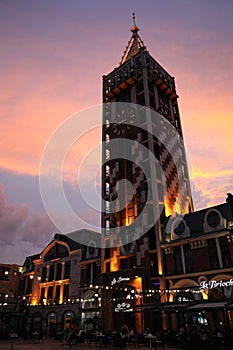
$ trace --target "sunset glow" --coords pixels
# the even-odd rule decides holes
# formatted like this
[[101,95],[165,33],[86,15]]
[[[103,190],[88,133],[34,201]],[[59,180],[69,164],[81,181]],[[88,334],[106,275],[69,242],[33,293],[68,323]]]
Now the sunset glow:
[[[40,251],[42,247],[50,241],[52,234],[56,231],[43,209],[37,183],[42,152],[49,138],[58,125],[75,113],[102,102],[102,75],[109,73],[118,64],[130,37],[131,13],[136,12],[137,24],[141,29],[140,34],[151,55],[175,78],[186,147],[191,162],[194,208],[197,209],[224,202],[227,192],[233,192],[233,139],[232,135],[233,125],[232,83],[233,67],[232,59],[233,53],[232,37],[233,31],[233,3],[229,0],[223,2],[212,0],[190,2],[185,0],[157,2],[150,0],[143,3],[139,1],[95,2],[87,1],[83,2],[59,0],[45,1],[13,0],[0,2],[0,36],[1,40],[0,87],[1,96],[0,113],[1,122],[0,135],[1,144],[0,153],[0,242],[2,249],[0,262],[8,261],[22,263],[24,257]],[[76,209],[83,210],[83,215],[90,215],[92,220],[96,221],[96,216],[88,214],[88,209],[79,208],[79,197],[75,197],[76,172],[86,150],[100,141],[100,130],[91,132],[75,146],[66,161],[64,177],[69,195]],[[12,246],[18,247],[18,253],[12,253]],[[93,159],[93,168],[98,167],[97,159]],[[87,173],[87,187],[90,180]]]

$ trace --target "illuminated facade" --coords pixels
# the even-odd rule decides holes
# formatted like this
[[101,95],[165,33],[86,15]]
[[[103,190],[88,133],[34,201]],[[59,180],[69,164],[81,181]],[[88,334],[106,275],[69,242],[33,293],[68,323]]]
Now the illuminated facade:
[[[103,101],[104,105],[102,138],[103,146],[102,196],[105,201],[102,208],[103,243],[105,248],[102,257],[102,280],[103,286],[114,277],[131,276],[127,286],[134,288],[137,283],[138,292],[146,288],[152,288],[154,284],[159,284],[161,288],[165,287],[164,273],[161,248],[162,234],[164,224],[166,217],[176,212],[182,214],[191,212],[193,208],[188,173],[188,169],[182,139],[182,130],[174,78],[150,55],[138,33],[139,28],[135,25],[135,16],[133,26],[131,30],[132,36],[126,48],[119,66],[103,78]],[[137,240],[130,239],[132,225],[142,212],[146,205],[149,215],[142,217],[143,227]],[[135,141],[139,145],[145,146],[156,158],[152,162],[150,157],[141,156],[137,146],[127,147],[127,140]],[[134,109],[115,105],[114,102],[130,103],[142,106],[148,107],[146,113],[142,112],[139,117],[134,114]],[[103,308],[103,315],[111,313],[112,321],[111,327],[122,321],[113,320],[119,317],[115,310],[106,304]],[[171,142],[171,135],[163,125],[165,119],[178,136],[169,151],[166,146]],[[122,151],[124,156],[114,157],[116,149],[111,148],[111,142],[120,138],[118,149]],[[129,160],[132,154],[138,153],[142,165],[142,169]],[[163,118],[158,129],[152,114],[153,111],[159,113]],[[132,191],[128,189],[127,184],[121,186],[121,193],[118,187],[118,182],[123,179],[127,179],[132,185]],[[119,238],[119,227],[125,227],[125,233]],[[134,325],[138,331],[142,330],[142,323]],[[143,171],[146,167],[150,177],[145,178]],[[161,135],[155,138],[156,130],[162,130]],[[147,198],[149,185],[151,190],[151,197]],[[140,125],[135,126],[136,117],[140,121]],[[137,282],[137,277],[141,278],[140,287]],[[121,285],[127,289],[126,282]]]
[[[91,283],[95,283],[100,273],[97,270],[97,261],[100,260],[100,253],[98,245],[99,234],[85,229],[66,235],[56,234],[53,239],[43,250],[40,254],[32,256],[26,258],[23,268],[20,284],[19,293],[19,311],[24,311],[28,314],[23,329],[29,332],[35,329],[39,329],[49,335],[53,335],[58,331],[64,330],[67,326],[66,321],[70,319],[75,319],[79,326],[85,322],[85,315],[88,302],[94,302],[91,290]],[[94,317],[97,312],[97,307],[99,315],[99,303],[94,309],[89,307],[89,315],[92,311]],[[77,242],[79,237],[85,237],[86,245],[82,245]],[[98,267],[100,272],[100,263]]]
[[[161,310],[169,320],[169,329],[178,329],[186,324],[193,324],[198,323],[208,325],[210,329],[217,330],[220,324],[226,324],[233,330],[233,307],[232,303],[233,297],[233,243],[232,239],[233,231],[233,196],[229,193],[227,197],[227,202],[213,207],[208,208],[188,214],[183,217],[177,216],[171,219],[166,227],[162,247],[164,253],[165,279],[166,280],[167,300],[171,304],[161,306]],[[179,310],[179,317],[176,316]]]

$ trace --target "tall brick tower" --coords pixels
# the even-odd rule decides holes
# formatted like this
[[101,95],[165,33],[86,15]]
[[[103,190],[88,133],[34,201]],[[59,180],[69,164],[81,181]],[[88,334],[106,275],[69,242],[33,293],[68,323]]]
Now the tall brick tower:
[[[115,286],[106,291],[105,300],[116,300],[116,306],[113,302],[104,304],[103,297],[103,319],[107,316],[110,328],[114,328],[119,324],[128,320],[130,314],[133,310],[133,305],[129,304],[130,313],[118,306],[122,303],[114,296],[123,288],[141,291],[146,288],[151,288],[156,284],[165,289],[164,281],[163,260],[160,244],[162,240],[163,225],[169,215],[188,213],[193,210],[187,163],[184,149],[181,124],[174,78],[151,56],[139,35],[139,29],[135,22],[135,16],[133,13],[133,25],[131,29],[132,35],[118,67],[103,77],[103,122],[102,139],[103,143],[102,158],[102,195],[104,202],[102,209],[103,242],[104,246],[102,257],[102,282],[104,286]],[[142,232],[136,235],[137,239],[131,239],[138,229],[134,225],[135,221],[143,211],[143,207],[147,207],[147,214],[142,217],[139,225]],[[139,330],[144,326],[139,318],[134,317],[134,326]],[[149,151],[148,156],[142,155],[137,146],[145,146]],[[123,182],[119,188],[118,183],[123,179],[128,180],[133,186],[129,189],[128,184]],[[142,164],[142,168],[131,159],[134,154],[139,163]],[[157,111],[163,117],[159,119],[153,118]],[[149,176],[145,176],[143,170],[147,169]],[[129,139],[134,142],[131,147],[128,143]],[[115,141],[114,145],[111,149],[111,141]],[[120,232],[120,240],[116,238]],[[175,139],[171,134],[176,133]],[[122,102],[119,106],[115,102]],[[129,104],[134,104],[131,109]]]

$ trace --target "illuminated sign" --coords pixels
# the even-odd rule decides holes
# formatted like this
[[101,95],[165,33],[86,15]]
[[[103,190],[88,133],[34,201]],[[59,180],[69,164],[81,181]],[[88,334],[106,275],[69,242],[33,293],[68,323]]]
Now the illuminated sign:
[[126,312],[130,312],[134,310],[131,308],[130,309],[130,305],[131,304],[127,303],[122,302],[124,303],[119,304],[121,303],[117,304],[117,307],[115,308],[115,312],[119,312],[121,311]]
[[200,288],[205,289],[211,289],[219,287],[226,287],[233,286],[233,279],[231,279],[229,280],[224,281],[220,280],[221,281],[212,280],[208,282],[204,281],[200,282]]
[[129,281],[131,279],[128,277],[121,277],[121,275],[118,279],[114,278],[113,279],[111,282],[111,284],[112,286],[121,282],[125,281]]
[[184,297],[178,297],[178,302],[189,302],[194,300]]

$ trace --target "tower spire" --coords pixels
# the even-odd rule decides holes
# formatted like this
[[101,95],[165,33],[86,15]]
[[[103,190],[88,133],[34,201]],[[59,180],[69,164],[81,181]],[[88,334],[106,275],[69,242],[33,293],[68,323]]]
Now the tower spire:
[[136,17],[134,12],[132,15],[133,15],[133,27],[130,28],[132,29],[130,29],[132,33],[136,33],[140,30],[137,26],[136,23],[135,19],[136,21]]
[[135,17],[135,13],[133,13],[133,25],[135,26],[136,25],[135,21],[136,15]]
[[120,62],[120,65],[128,60],[132,57],[136,55],[140,50],[143,50],[148,51],[145,46],[143,42],[138,33],[140,29],[136,24],[136,17],[134,12],[132,17],[133,19],[133,25],[130,29],[130,30],[132,33],[131,39],[129,40]]

